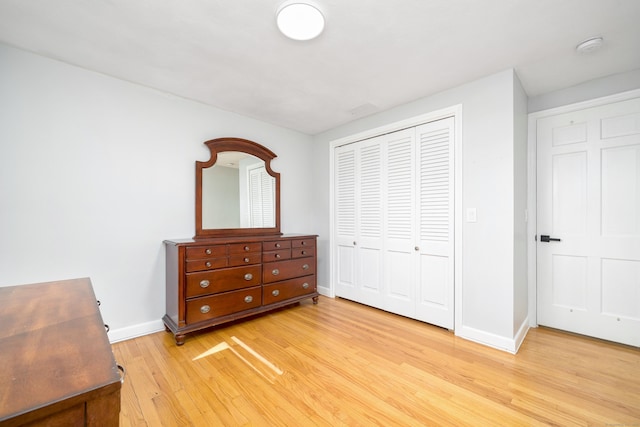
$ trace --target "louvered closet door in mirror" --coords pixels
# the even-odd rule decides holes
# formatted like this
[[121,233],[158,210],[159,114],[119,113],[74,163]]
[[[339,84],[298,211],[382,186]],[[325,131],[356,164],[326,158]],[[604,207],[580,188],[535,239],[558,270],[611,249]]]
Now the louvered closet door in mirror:
[[375,307],[452,329],[454,320],[453,311],[453,117],[335,148],[334,155],[334,267],[336,295]]

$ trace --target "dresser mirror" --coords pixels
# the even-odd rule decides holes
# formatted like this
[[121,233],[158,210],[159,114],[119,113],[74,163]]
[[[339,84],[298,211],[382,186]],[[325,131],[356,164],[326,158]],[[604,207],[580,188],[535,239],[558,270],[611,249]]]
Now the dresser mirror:
[[272,171],[270,161],[277,156],[268,149],[252,141],[238,138],[219,138],[204,142],[210,152],[210,159],[205,162],[196,161],[196,238],[253,235],[280,235],[280,186],[279,173]]

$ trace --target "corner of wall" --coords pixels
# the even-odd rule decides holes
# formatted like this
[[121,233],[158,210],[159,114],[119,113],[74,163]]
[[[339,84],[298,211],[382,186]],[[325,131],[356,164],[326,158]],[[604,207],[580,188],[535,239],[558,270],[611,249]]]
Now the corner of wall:
[[113,330],[108,333],[110,343],[114,343],[131,339],[165,330],[162,320],[153,321],[137,324],[126,327]]
[[456,336],[484,345],[500,350],[515,354],[519,348],[519,344],[515,338],[509,338],[478,329],[463,325],[463,326],[455,330]]

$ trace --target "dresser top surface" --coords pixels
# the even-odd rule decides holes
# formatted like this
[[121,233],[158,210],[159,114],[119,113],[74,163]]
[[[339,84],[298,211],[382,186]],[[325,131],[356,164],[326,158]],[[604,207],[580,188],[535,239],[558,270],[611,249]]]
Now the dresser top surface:
[[283,234],[279,235],[244,236],[220,237],[216,238],[198,239],[189,238],[183,239],[168,239],[164,241],[167,244],[174,244],[172,245],[182,244],[195,245],[200,244],[204,245],[211,244],[219,244],[243,242],[271,241],[285,239],[295,239],[310,238],[315,239],[318,235],[310,234]]
[[86,278],[17,286],[0,287],[0,364],[0,421],[77,396],[86,396],[97,390],[108,386],[120,388],[120,378],[90,280]]

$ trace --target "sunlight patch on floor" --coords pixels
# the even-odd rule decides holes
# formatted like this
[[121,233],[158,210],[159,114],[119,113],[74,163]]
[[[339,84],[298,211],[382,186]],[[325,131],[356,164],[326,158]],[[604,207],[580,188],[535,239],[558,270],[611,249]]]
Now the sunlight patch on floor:
[[[230,339],[234,342],[230,344],[225,341],[222,342],[192,359],[194,361],[207,357],[225,350],[229,350],[253,370],[272,384],[276,378],[273,374],[281,376],[284,372],[237,337],[233,336]],[[250,359],[259,362],[254,364]]]

